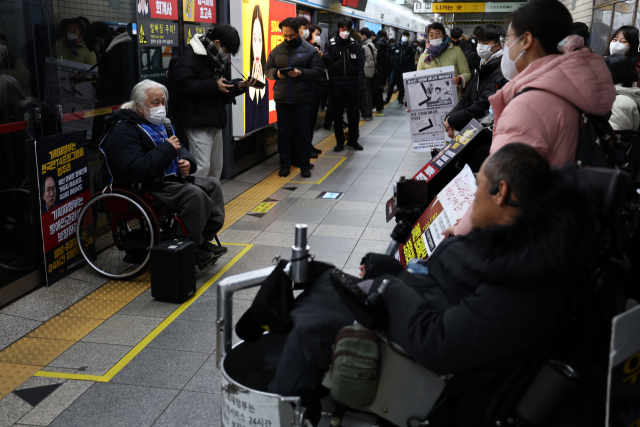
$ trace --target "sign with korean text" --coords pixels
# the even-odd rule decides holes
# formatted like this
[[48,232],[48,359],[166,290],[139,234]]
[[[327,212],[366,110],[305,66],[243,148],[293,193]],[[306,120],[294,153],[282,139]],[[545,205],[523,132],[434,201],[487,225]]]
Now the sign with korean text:
[[469,166],[465,165],[461,172],[445,186],[431,203],[414,225],[411,235],[405,244],[401,245],[395,257],[405,266],[414,258],[425,259],[431,256],[439,245],[445,238],[443,232],[448,228],[454,225],[466,212],[473,202],[476,190],[475,178]]
[[512,12],[520,7],[526,3],[524,2],[485,2],[485,8],[484,13],[494,12]]
[[216,23],[216,0],[183,0],[183,20],[187,22]]
[[607,404],[607,427],[622,426],[636,427],[640,425],[640,327],[640,305],[617,316],[613,320],[609,370]]
[[433,13],[478,13],[501,12],[512,12],[524,4],[524,2],[491,2],[481,3],[477,2],[473,3],[423,3],[417,2],[413,4],[413,12],[418,14]]
[[[90,179],[88,169],[88,157],[85,132],[77,131],[48,137],[34,142],[41,210],[41,221],[47,283],[52,284],[85,265],[85,261],[79,249],[76,234],[77,219],[84,205],[91,198]],[[83,235],[86,239],[79,243],[93,249],[93,219],[90,215],[83,225]]]
[[206,35],[207,30],[211,27],[206,26],[184,23],[184,35],[185,45],[188,45],[193,37],[198,34]]
[[414,180],[424,180],[429,181],[450,162],[482,131],[483,127],[473,118],[469,124],[462,129],[452,140],[413,177]]
[[148,47],[161,47],[165,46],[172,47],[177,47],[179,42],[178,24],[173,22],[158,20],[160,21],[153,21],[139,20],[138,22],[139,32],[138,30],[139,43]]
[[445,117],[457,103],[457,86],[452,80],[455,75],[455,70],[453,66],[444,67],[407,73],[403,73],[403,80],[410,117],[409,123],[414,152],[422,152],[444,147],[447,138],[444,126]]
[[222,379],[222,427],[280,427],[280,415],[279,410],[280,400],[279,396],[263,393],[251,392],[247,393],[246,390],[242,390],[234,384],[230,384],[223,374]]

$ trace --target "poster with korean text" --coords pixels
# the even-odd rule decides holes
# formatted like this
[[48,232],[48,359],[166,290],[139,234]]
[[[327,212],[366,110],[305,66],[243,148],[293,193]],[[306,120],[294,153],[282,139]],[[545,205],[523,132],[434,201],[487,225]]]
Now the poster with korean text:
[[434,69],[403,73],[403,81],[410,118],[409,122],[414,152],[422,152],[444,147],[447,137],[444,127],[444,120],[446,116],[457,103],[457,86],[452,80],[455,76],[455,70],[453,66],[448,66]]
[[205,23],[212,24],[216,22],[216,0],[183,0],[183,21],[188,22]]
[[[52,284],[85,265],[85,261],[79,249],[76,234],[77,219],[84,205],[91,197],[90,181],[88,169],[88,157],[85,132],[78,131],[53,136],[34,141],[40,198],[42,235],[47,283]],[[79,243],[93,249],[93,219],[90,215],[85,221],[82,230],[83,240]]]

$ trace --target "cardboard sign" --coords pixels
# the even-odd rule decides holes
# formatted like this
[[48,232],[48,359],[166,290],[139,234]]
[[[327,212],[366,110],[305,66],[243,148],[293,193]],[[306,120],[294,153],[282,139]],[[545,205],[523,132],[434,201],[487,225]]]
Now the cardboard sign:
[[450,182],[444,188],[431,203],[414,225],[411,235],[405,244],[401,245],[395,257],[405,266],[413,258],[425,259],[431,256],[438,246],[445,238],[442,234],[446,229],[454,225],[466,212],[471,205],[476,191],[475,178],[469,166],[467,164],[460,173]]
[[633,427],[640,426],[640,327],[640,305],[635,308],[617,316],[613,320],[608,384],[607,407],[607,426],[626,426]]
[[403,82],[406,94],[407,106],[410,110],[410,118],[409,122],[414,152],[422,152],[444,147],[447,137],[444,127],[445,117],[458,102],[457,95],[457,86],[452,82],[452,78],[456,76],[454,66],[448,66],[439,68],[406,73],[403,74]]
[[[49,137],[34,142],[38,179],[40,190],[41,221],[47,283],[52,284],[85,265],[85,261],[79,249],[76,234],[77,220],[80,212],[86,202],[91,198],[90,179],[88,169],[88,157],[85,132],[78,131]],[[80,244],[93,248],[93,216],[87,215],[83,224],[83,235],[87,237]]]
[[442,149],[439,154],[430,160],[413,178],[415,180],[424,180],[429,181],[458,155],[479,133],[484,128],[473,118],[466,127],[462,129],[455,138]]

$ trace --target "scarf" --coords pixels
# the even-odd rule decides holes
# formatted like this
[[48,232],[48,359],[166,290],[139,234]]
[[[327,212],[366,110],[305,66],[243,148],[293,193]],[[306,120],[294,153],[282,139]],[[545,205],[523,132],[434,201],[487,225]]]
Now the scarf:
[[224,60],[218,51],[215,47],[214,43],[205,36],[201,37],[201,41],[205,49],[214,69],[214,72],[216,76],[216,80],[224,76],[226,68],[228,68],[230,64],[230,59]]
[[[158,146],[163,143],[168,137],[166,130],[163,124],[158,125],[156,126],[151,124],[141,123],[139,125],[151,138],[157,147]],[[165,176],[172,175],[179,177],[178,163],[177,159],[173,159],[169,165],[165,170]]]
[[63,39],[64,44],[69,48],[73,56],[78,56],[79,52],[78,51],[79,47],[83,44],[83,40],[81,36],[76,39],[72,40],[68,39],[65,34],[62,39]]
[[425,64],[429,64],[443,52],[448,49],[449,45],[451,41],[448,35],[443,40],[442,44],[439,46],[428,45],[426,51],[426,55],[424,61]]

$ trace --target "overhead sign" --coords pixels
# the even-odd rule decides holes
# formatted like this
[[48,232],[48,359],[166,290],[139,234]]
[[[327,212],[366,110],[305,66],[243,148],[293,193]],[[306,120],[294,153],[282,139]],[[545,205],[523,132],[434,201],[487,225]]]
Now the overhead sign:
[[417,2],[413,4],[413,12],[418,14],[433,13],[477,13],[500,12],[512,12],[524,4],[526,2],[498,2],[476,3],[423,3]]

